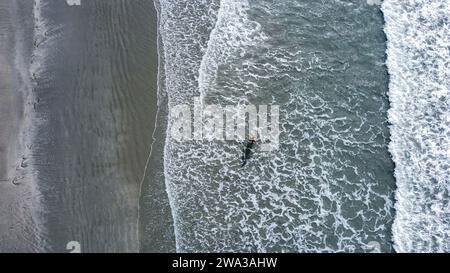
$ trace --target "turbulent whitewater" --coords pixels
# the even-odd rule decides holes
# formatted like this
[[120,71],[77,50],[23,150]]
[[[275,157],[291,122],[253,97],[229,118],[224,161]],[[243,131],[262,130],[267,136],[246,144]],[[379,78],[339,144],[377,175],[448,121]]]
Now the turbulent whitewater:
[[[388,77],[385,65],[385,36],[383,32],[383,19],[378,6],[370,5],[365,1],[340,2],[330,1],[244,1],[238,0],[197,1],[160,0],[160,30],[164,60],[164,90],[168,97],[169,110],[180,104],[193,103],[193,97],[201,96],[206,104],[232,105],[247,104],[280,106],[280,150],[264,152],[257,149],[245,168],[241,168],[242,143],[222,140],[177,142],[167,133],[164,159],[166,186],[174,219],[177,250],[183,252],[231,251],[288,252],[378,251],[391,251],[390,236],[393,217],[393,197],[394,189],[393,166],[388,150],[389,134],[387,116],[388,103],[387,92]],[[169,116],[168,133],[175,117]]]
[[403,1],[393,0],[385,0],[382,8],[386,22],[385,30],[388,38],[388,65],[390,77],[389,94],[391,105],[389,112],[389,119],[392,124],[390,150],[396,165],[395,174],[398,188],[396,194],[396,215],[393,227],[393,238],[396,250],[400,252],[446,252],[450,251],[450,114],[450,28],[449,24],[450,12],[450,1],[416,0]]

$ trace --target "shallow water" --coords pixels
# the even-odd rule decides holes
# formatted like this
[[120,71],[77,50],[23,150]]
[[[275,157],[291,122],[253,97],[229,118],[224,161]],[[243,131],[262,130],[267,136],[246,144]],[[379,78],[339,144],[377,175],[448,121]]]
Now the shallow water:
[[[388,77],[384,63],[385,40],[382,15],[378,7],[366,3],[293,1],[228,1],[188,3],[176,1],[161,1],[161,35],[164,46],[166,90],[170,108],[193,100],[194,96],[202,95],[205,102],[225,105],[242,103],[280,105],[280,149],[272,152],[257,151],[245,169],[240,167],[241,144],[237,142],[211,141],[196,141],[177,143],[168,133],[165,149],[166,184],[174,218],[178,251],[248,251],[275,252],[372,251],[374,241],[381,245],[381,251],[391,251],[390,229],[393,219],[393,195],[394,189],[393,166],[387,148],[389,137],[387,122],[387,87]],[[172,120],[169,116],[169,133]]]

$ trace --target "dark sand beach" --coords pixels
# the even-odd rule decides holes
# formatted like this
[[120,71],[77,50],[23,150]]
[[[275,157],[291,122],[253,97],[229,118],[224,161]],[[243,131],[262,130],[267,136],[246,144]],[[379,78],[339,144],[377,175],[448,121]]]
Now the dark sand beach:
[[[49,49],[46,68],[39,77],[42,82],[36,90],[36,95],[41,99],[37,109],[38,115],[45,119],[45,124],[39,130],[34,157],[44,165],[39,166],[39,184],[44,197],[46,208],[45,220],[48,231],[50,251],[64,251],[68,241],[79,241],[82,252],[139,252],[138,227],[138,208],[140,187],[146,161],[149,153],[156,109],[156,83],[157,67],[155,31],[156,18],[152,1],[86,1],[80,6],[69,7],[64,3],[54,4],[43,12],[51,32],[55,35],[56,44]],[[149,22],[144,27],[141,22]]]
[[32,15],[32,3],[28,1],[0,1],[0,252],[36,252],[41,250],[44,233],[42,224],[37,216],[39,193],[36,188],[36,183],[30,163],[30,149],[31,133],[28,129],[32,119],[30,111],[31,104],[30,97],[31,86],[26,63],[31,57],[33,24]]
[[[0,38],[0,116],[0,236],[0,252],[65,252],[68,242],[75,241],[80,244],[82,252],[139,252],[139,199],[145,168],[150,151],[157,107],[157,83],[158,65],[156,33],[157,16],[152,1],[100,1],[84,1],[81,6],[69,6],[63,1],[36,1],[33,11],[33,2],[18,1],[29,9],[22,9],[24,21],[23,25],[13,27],[11,14],[15,9],[6,1],[0,1],[0,27],[2,31]],[[19,92],[19,69],[26,69],[26,80],[30,82],[26,87],[25,94],[32,94],[32,102],[24,101],[28,97]],[[21,165],[25,159],[28,172],[14,180],[17,164]],[[21,143],[21,125],[28,134],[31,141],[28,146]],[[24,67],[15,67],[16,54],[24,54]],[[11,39],[18,30],[27,32],[27,39]],[[26,116],[33,116],[30,122],[24,122]],[[13,44],[15,40],[19,41],[23,48]],[[30,158],[22,158],[27,152]]]

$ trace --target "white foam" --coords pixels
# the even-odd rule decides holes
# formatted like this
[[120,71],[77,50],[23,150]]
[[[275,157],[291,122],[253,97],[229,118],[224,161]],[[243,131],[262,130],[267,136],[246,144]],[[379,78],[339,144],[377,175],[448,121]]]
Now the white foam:
[[[164,66],[164,90],[168,97],[168,104],[169,108],[179,104],[186,103],[187,99],[198,96],[198,92],[195,79],[199,70],[201,57],[202,57],[206,48],[206,42],[204,38],[204,33],[213,28],[216,16],[215,15],[217,8],[213,1],[208,1],[207,3],[192,1],[181,4],[176,0],[158,0],[159,12],[159,34],[162,42]],[[176,244],[177,251],[185,251],[183,244],[183,234],[182,226],[179,222],[179,211],[180,205],[178,201],[183,189],[179,189],[173,186],[173,180],[178,177],[172,177],[168,170],[173,169],[173,163],[169,152],[171,148],[170,134],[166,133],[167,137],[164,152],[164,163],[166,190],[168,194],[174,223]],[[172,129],[168,125],[167,133]],[[169,124],[171,118],[169,115]],[[199,28],[200,25],[203,29]]]
[[[245,0],[221,0],[218,12],[216,24],[210,35],[206,50],[201,63],[198,82],[200,95],[204,97],[208,92],[217,88],[216,83],[219,66],[227,63],[236,58],[243,57],[248,47],[255,46],[263,42],[265,38],[260,25],[256,22],[249,19],[246,12],[249,8],[249,3]],[[246,84],[256,86],[258,85],[250,81]]]
[[[374,169],[364,167],[357,159],[368,160],[355,152],[355,147],[361,148],[364,155],[384,153],[386,147],[373,139],[385,128],[370,120],[372,113],[354,113],[359,109],[350,98],[339,106],[315,93],[312,87],[301,81],[309,69],[324,70],[340,69],[318,54],[305,55],[289,34],[283,37],[290,46],[274,46],[281,38],[274,33],[270,36],[250,17],[251,4],[255,4],[261,20],[273,19],[269,27],[276,27],[280,18],[290,12],[289,8],[303,9],[297,1],[272,3],[267,5],[244,1],[223,0],[216,12],[208,13],[208,5],[216,6],[209,1],[201,2],[161,1],[161,35],[164,47],[165,69],[165,90],[169,99],[169,108],[181,104],[190,103],[193,97],[201,94],[207,99],[216,99],[223,105],[247,103],[251,97],[263,98],[263,104],[284,104],[280,109],[283,145],[279,151],[268,153],[257,152],[247,168],[240,168],[243,143],[203,142],[176,142],[167,135],[164,157],[166,186],[173,214],[178,251],[280,251],[317,252],[374,250],[369,243],[377,240],[386,248],[387,221],[391,220],[390,213],[392,203],[389,197],[389,186],[379,184]],[[273,82],[282,83],[283,90],[263,90]],[[333,113],[340,107],[350,112],[348,119]],[[364,136],[357,139],[352,129]],[[361,124],[361,128],[354,128],[353,123]],[[354,178],[347,178],[346,173],[354,174]],[[169,116],[169,133],[171,121]]]
[[386,22],[385,29],[388,38],[387,61],[390,76],[389,93],[391,104],[389,119],[392,124],[390,149],[393,159],[396,164],[395,175],[398,188],[396,194],[396,216],[393,227],[393,238],[397,252],[450,252],[450,208],[449,204],[450,192],[450,125],[448,121],[450,113],[450,42],[449,35],[450,1],[408,0],[385,0],[382,7]]

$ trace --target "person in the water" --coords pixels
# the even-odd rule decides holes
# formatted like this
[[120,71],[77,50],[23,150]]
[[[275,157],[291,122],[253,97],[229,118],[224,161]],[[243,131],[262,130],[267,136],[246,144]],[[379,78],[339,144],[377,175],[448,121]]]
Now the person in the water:
[[247,142],[246,147],[244,151],[244,155],[242,156],[243,162],[242,166],[240,167],[244,167],[246,164],[248,159],[250,158],[253,146],[256,142],[256,141],[255,137],[251,137]]

